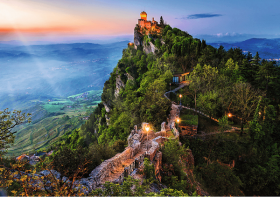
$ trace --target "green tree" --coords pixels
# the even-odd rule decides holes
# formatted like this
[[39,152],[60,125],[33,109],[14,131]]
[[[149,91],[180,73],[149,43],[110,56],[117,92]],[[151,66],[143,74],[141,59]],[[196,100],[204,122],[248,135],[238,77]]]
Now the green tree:
[[253,58],[252,64],[259,65],[261,59],[258,52],[256,52],[256,54]]
[[155,42],[155,46],[159,49],[160,49],[162,45],[160,39],[158,37]]
[[201,43],[201,49],[202,49],[206,48],[207,44],[206,46],[206,41],[203,39]]
[[[279,123],[279,119],[277,119],[277,114],[274,106],[268,104],[265,108],[265,112],[260,109],[261,100],[260,100],[256,109],[253,120],[249,124],[249,130],[251,138],[250,145],[246,153],[243,157],[243,160],[246,160],[240,168],[238,168],[238,172],[244,183],[243,189],[246,195],[262,195],[275,196],[280,194],[279,186],[280,184],[279,178],[280,176],[280,162],[279,137],[278,133]],[[264,119],[260,116],[259,112],[262,112],[265,117]]]
[[148,158],[145,158],[144,161],[144,173],[146,181],[151,182],[155,177],[155,170],[154,165],[150,162]]
[[163,27],[164,25],[164,21],[162,15],[160,18],[160,26]]
[[201,71],[202,73],[202,69],[200,65],[201,64],[197,64],[197,66],[195,67],[193,72],[192,73],[188,75],[187,80],[190,82],[189,89],[191,92],[188,92],[194,97],[195,105],[195,110],[197,105],[197,104],[196,100],[197,102],[197,95],[198,93],[201,89],[202,81],[200,75]]
[[263,61],[259,68],[258,72],[256,74],[256,82],[258,83],[258,87],[266,91],[266,95],[268,96],[272,96],[273,95],[275,90],[273,87],[277,86],[277,83],[275,79],[277,78],[277,68],[274,63],[274,62]]
[[216,113],[218,106],[218,100],[219,96],[218,92],[213,90],[214,91],[211,91],[203,93],[200,94],[197,101],[198,105],[199,108],[207,112],[211,118],[214,115],[216,115]]
[[164,147],[162,151],[163,155],[163,162],[167,163],[172,165],[174,169],[175,175],[180,176],[181,176],[181,172],[183,168],[183,164],[184,163],[180,162],[181,158],[185,157],[187,156],[187,152],[185,147],[184,146],[180,146],[178,141],[176,140],[169,140],[164,143]]
[[221,132],[223,132],[229,129],[230,129],[230,122],[228,120],[228,116],[227,115],[223,116],[222,118],[220,118],[218,123],[220,127],[221,128],[219,128]]
[[21,111],[14,110],[13,112],[9,111],[8,110],[8,109],[3,110],[5,111],[0,111],[0,155],[3,155],[10,146],[14,141],[16,131],[12,131],[12,129],[21,124],[25,122],[26,122],[30,123],[31,121],[30,114],[21,113]]
[[244,122],[248,121],[248,118],[252,115],[255,110],[257,106],[258,102],[260,96],[263,96],[263,92],[257,89],[254,89],[250,84],[242,82],[241,82],[234,84],[232,91],[232,103],[231,107],[235,112],[237,115],[241,120],[241,136],[243,133],[243,126]]

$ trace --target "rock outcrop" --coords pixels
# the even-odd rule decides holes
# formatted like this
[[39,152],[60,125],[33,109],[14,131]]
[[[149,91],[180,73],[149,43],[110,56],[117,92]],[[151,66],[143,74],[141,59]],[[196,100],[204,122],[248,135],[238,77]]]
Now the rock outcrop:
[[109,121],[110,119],[106,113],[105,116],[107,126],[109,126]]
[[128,73],[124,74],[126,75],[128,80],[132,80],[133,82],[134,78]]
[[117,73],[116,80],[116,87],[114,95],[115,93],[115,97],[117,97],[118,96],[121,89],[124,88],[125,84],[124,83],[121,79],[120,75],[118,74],[118,70],[117,72],[116,75]]
[[106,104],[103,100],[103,104],[107,113],[109,113],[111,109],[110,108],[107,103]]
[[146,54],[151,53],[155,53],[155,49],[156,51],[157,49],[153,43],[152,42],[148,42],[148,46],[146,43],[144,43],[143,48],[143,50]]
[[140,33],[135,29],[134,32],[134,46],[136,50],[138,47],[143,45],[143,35]]

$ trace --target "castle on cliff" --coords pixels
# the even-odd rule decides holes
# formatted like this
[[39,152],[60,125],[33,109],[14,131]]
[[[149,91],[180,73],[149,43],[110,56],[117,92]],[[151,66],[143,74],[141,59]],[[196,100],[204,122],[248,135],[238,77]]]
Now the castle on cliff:
[[152,19],[152,21],[147,21],[147,13],[144,11],[140,13],[140,15],[141,19],[138,19],[138,25],[140,33],[146,33],[144,34],[155,33],[160,33],[161,28],[158,24],[158,22],[154,20],[154,16]]

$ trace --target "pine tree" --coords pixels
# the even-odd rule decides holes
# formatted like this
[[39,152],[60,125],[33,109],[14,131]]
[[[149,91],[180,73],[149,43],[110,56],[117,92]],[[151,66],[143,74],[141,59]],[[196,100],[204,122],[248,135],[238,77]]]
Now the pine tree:
[[164,21],[162,15],[160,18],[160,26],[164,27],[162,26],[164,26]]
[[207,45],[206,46],[206,41],[204,40],[202,40],[201,47],[201,49],[204,49]]
[[259,65],[261,59],[258,52],[256,52],[256,54],[253,59],[252,63],[256,65]]

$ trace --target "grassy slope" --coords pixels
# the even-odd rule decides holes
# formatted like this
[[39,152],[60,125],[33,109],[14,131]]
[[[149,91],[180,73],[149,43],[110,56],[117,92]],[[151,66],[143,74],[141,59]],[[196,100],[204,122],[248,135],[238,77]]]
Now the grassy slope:
[[[65,107],[62,111],[61,108],[67,105],[71,105],[75,102],[68,100],[69,97],[65,99],[61,99],[54,101],[47,102],[37,106],[33,111],[43,111],[46,113],[44,114],[57,113],[49,117],[48,114],[39,121],[34,123],[21,125],[16,128],[17,131],[15,141],[11,148],[9,150],[7,156],[17,156],[26,153],[34,152],[35,149],[48,148],[55,142],[65,133],[80,127],[82,123],[84,123],[83,117],[88,115],[84,107],[83,98],[76,99],[81,102],[80,105],[75,108],[69,108]],[[89,92],[89,96],[99,96],[102,94],[102,90],[94,90]],[[100,101],[91,101],[90,104],[86,104],[87,108],[92,108],[96,106]],[[82,94],[70,96],[72,99]],[[68,115],[71,119],[66,119],[62,117]],[[55,103],[61,103],[58,105],[52,105]]]

